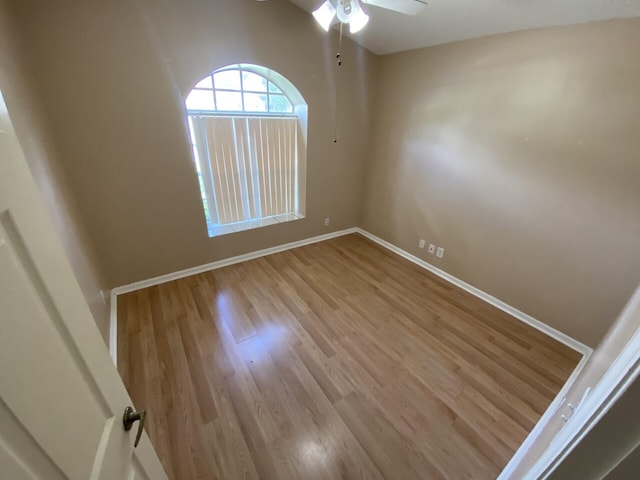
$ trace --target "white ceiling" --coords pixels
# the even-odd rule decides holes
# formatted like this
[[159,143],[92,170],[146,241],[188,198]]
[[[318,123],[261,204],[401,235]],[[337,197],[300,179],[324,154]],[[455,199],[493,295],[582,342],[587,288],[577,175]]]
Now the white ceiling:
[[[363,6],[371,18],[365,30],[352,37],[359,43],[375,54],[384,54],[495,34],[548,26],[564,25],[615,18],[640,16],[640,0],[428,0],[429,4],[422,13],[412,17],[392,12],[369,5]],[[322,4],[324,0],[290,0],[295,4],[310,12]]]

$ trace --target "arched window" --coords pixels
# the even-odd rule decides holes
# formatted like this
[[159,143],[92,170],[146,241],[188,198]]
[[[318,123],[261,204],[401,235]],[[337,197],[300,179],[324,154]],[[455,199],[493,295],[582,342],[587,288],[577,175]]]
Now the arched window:
[[209,237],[294,220],[304,216],[304,183],[305,175],[307,106],[299,92],[285,77],[267,68],[249,64],[237,64],[218,69],[199,81],[186,97],[186,105]]
[[236,65],[217,70],[197,83],[188,96],[186,102],[188,112],[213,112],[278,113],[293,114],[293,107],[285,92],[272,81],[256,72],[256,66]]

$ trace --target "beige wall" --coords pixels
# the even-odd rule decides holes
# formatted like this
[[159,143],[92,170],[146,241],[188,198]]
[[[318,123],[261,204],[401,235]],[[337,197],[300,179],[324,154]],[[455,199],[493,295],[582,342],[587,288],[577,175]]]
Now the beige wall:
[[42,109],[32,83],[33,73],[24,61],[26,57],[21,47],[20,38],[17,34],[13,8],[15,4],[6,0],[0,0],[0,85],[15,129],[32,173],[38,185],[56,230],[61,239],[81,289],[104,339],[108,340],[109,305],[101,299],[100,290],[107,288],[102,273],[96,266],[95,252],[88,240],[77,211],[77,206],[68,189],[67,177],[60,167],[59,157],[51,138],[50,132],[42,114]]
[[[640,18],[512,33],[380,57],[361,226],[592,347],[599,342],[640,280],[640,161],[640,134],[638,116],[640,109]],[[445,258],[441,261],[417,248],[419,238],[446,248]]]
[[[346,40],[340,86],[345,92],[340,110],[341,139],[333,145],[333,95],[335,84],[333,70],[338,38],[320,31],[311,16],[285,0],[263,2],[230,0],[169,2],[120,0],[106,2],[70,0],[58,1],[32,0],[19,4],[19,23],[44,103],[83,222],[91,236],[109,285],[113,287],[263,248],[356,226],[360,207],[369,116],[367,105],[369,71],[375,56]],[[243,62],[261,64],[280,72],[295,84],[309,104],[309,118],[306,219],[214,238],[207,236],[199,190],[186,132],[183,96],[204,74],[226,64]],[[331,217],[331,227],[323,227],[324,217]]]
[[[350,41],[345,41],[339,144],[332,144],[335,37],[321,32],[309,15],[285,0],[264,2],[223,0],[209,2],[34,0],[13,5],[34,82],[39,93],[69,191],[78,208],[77,222],[84,227],[107,286],[113,287],[251,251],[357,225],[363,227],[593,347],[600,340],[640,279],[640,208],[637,115],[640,108],[640,57],[632,52],[640,42],[640,20],[634,19],[513,33],[376,58]],[[210,239],[207,234],[186,131],[183,98],[193,83],[211,70],[236,61],[266,65],[285,75],[299,88],[309,104],[307,219]],[[447,248],[442,261],[416,248],[419,237]],[[322,227],[325,216],[332,219],[331,228]],[[369,112],[369,99],[376,96],[375,108]],[[375,122],[369,136],[369,119]]]

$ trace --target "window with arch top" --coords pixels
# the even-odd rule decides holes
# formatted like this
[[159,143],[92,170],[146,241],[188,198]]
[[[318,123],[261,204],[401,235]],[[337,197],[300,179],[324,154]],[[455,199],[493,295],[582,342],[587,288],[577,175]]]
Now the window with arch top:
[[235,64],[216,70],[199,81],[188,94],[185,101],[208,233],[210,237],[294,220],[304,217],[305,198],[307,105],[298,90],[283,76],[268,68],[250,64]]

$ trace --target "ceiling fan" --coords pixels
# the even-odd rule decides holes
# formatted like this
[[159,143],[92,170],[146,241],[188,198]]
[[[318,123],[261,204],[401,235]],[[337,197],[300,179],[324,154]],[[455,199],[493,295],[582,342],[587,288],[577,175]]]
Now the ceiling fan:
[[336,18],[342,24],[348,24],[350,27],[350,33],[354,34],[362,30],[369,21],[369,17],[362,7],[361,3],[371,5],[385,9],[409,15],[415,15],[421,12],[427,4],[426,1],[420,0],[326,0],[323,4],[312,13],[316,20],[325,31],[328,31]]

